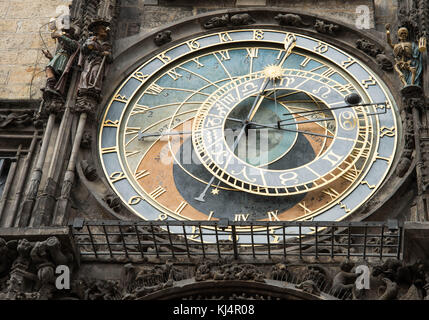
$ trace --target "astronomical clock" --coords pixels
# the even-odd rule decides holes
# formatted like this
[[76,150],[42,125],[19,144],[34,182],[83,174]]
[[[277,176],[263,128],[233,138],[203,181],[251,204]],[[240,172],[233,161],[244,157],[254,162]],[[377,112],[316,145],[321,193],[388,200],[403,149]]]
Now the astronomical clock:
[[[139,218],[147,220],[185,220],[214,221],[224,219],[249,222],[310,220],[315,221],[340,221],[352,215],[376,193],[388,176],[397,155],[397,146],[402,128],[397,105],[383,81],[358,58],[331,44],[299,33],[268,29],[247,27],[223,32],[210,32],[164,47],[123,79],[104,109],[98,130],[98,152],[106,178],[125,206]],[[275,239],[277,230],[273,227],[271,236]],[[196,231],[189,227],[188,234]]]

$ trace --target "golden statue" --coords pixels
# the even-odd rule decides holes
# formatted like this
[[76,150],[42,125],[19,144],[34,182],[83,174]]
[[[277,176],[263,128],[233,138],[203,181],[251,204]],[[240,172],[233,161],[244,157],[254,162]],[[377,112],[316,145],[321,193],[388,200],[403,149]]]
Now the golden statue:
[[400,79],[405,86],[411,85],[420,86],[423,67],[421,51],[424,49],[415,43],[408,40],[409,36],[408,28],[403,27],[398,30],[397,36],[399,41],[397,44],[393,44],[390,35],[390,25],[387,23],[386,28],[387,40],[389,44],[393,49],[396,62],[394,66],[395,71],[399,74]]

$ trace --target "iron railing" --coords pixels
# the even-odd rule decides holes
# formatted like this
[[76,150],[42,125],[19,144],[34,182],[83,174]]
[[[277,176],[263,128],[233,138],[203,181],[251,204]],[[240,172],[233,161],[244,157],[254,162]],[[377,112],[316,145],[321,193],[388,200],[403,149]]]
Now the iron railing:
[[243,257],[255,259],[261,257],[266,258],[281,257],[285,259],[289,257],[313,257],[317,259],[321,257],[371,258],[401,258],[402,228],[395,219],[384,222],[333,222],[311,221],[262,221],[242,222],[223,220],[213,221],[88,221],[76,218],[70,228],[82,258],[124,258],[143,259],[147,257],[165,257],[172,258],[181,257],[224,258],[230,255],[236,259]]

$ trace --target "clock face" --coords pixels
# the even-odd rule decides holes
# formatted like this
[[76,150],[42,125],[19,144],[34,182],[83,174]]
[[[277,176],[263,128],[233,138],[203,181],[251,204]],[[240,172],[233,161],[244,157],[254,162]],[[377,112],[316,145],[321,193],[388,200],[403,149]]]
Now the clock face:
[[[233,31],[207,34],[174,46],[148,60],[122,83],[105,109],[99,131],[99,149],[101,161],[109,182],[127,207],[139,217],[149,220],[215,220],[223,218],[239,221],[264,220],[303,220],[338,221],[353,213],[376,192],[388,174],[395,156],[400,126],[393,98],[379,78],[357,59],[330,44],[302,35],[283,31],[262,29],[241,29]],[[361,98],[361,102],[354,105],[345,102],[350,95]]]

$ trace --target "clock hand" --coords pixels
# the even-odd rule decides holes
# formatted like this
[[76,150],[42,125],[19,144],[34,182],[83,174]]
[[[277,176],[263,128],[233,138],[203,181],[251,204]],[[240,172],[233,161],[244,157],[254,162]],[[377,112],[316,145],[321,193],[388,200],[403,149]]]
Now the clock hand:
[[[323,137],[332,139],[336,137],[332,136],[305,131],[289,129],[284,128],[280,128],[276,126],[272,126],[261,124],[253,123],[251,124],[256,125],[259,127],[254,129],[265,128],[269,128],[274,129],[291,132],[295,132],[299,133],[306,134]],[[346,138],[338,137],[336,138],[340,139],[344,139]]]
[[140,132],[138,134],[138,140],[142,141],[145,139],[143,138],[152,137],[156,137],[172,135],[179,135],[188,134],[192,134],[192,131],[170,131],[172,132],[158,133],[145,133],[147,134]]
[[[243,123],[245,124],[243,125],[247,125],[246,121],[247,122],[249,121],[253,118],[262,102],[264,98],[262,95],[265,91],[265,90],[268,85],[269,81],[265,78],[262,86],[260,86],[264,88],[260,90],[252,106],[246,119]],[[261,97],[261,95],[262,96],[262,100]]]
[[[206,193],[216,178],[217,177],[213,176],[212,177],[202,192],[199,196],[194,198],[196,200],[200,202],[205,202],[204,198],[206,194]],[[238,136],[233,145],[232,150],[234,154],[236,148],[237,147],[240,140],[244,133],[246,132],[247,124],[242,127]]]
[[[292,115],[299,114],[301,115],[298,117],[304,117],[310,115],[314,113],[319,113],[323,111],[329,111],[341,109],[370,106],[379,105],[383,105],[384,107],[383,109],[386,111],[387,102],[383,102],[381,103],[373,103],[354,105],[346,105],[337,107],[329,108],[324,108],[316,110],[302,111],[282,114],[286,116]],[[291,119],[282,119],[284,120],[280,120],[280,122],[289,120],[293,120]],[[370,114],[368,115],[372,115],[374,114]]]

